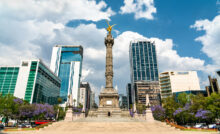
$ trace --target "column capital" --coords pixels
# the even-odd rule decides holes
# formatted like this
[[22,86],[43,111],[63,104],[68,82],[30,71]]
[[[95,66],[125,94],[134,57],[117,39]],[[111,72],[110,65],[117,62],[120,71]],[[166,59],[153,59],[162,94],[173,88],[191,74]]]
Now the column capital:
[[112,47],[114,43],[114,39],[111,34],[108,34],[106,38],[105,39],[105,43],[106,47]]

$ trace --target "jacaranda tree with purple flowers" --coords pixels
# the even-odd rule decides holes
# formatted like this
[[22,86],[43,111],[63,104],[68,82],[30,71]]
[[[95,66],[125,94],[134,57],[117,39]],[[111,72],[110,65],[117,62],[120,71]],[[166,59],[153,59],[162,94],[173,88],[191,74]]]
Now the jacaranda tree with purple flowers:
[[195,117],[194,113],[191,112],[190,107],[191,109],[191,104],[189,103],[185,103],[185,106],[182,108],[179,107],[173,114],[175,120],[178,124],[182,124],[193,123],[195,121]]
[[165,110],[162,106],[158,105],[154,106],[151,107],[151,108],[154,118],[155,119],[160,121],[164,121],[165,119]]
[[[5,120],[6,126],[8,120],[11,119],[17,120],[17,122],[21,121],[22,120],[35,120],[37,119],[42,120],[47,119],[51,119],[55,118],[56,113],[54,110],[54,106],[47,104],[30,104],[26,101],[24,101],[21,99],[17,98],[12,95],[4,95],[0,94],[0,116],[1,116],[6,119]],[[63,113],[65,113],[64,111]]]
[[212,117],[212,113],[208,110],[199,109],[196,114],[195,116],[198,120],[198,122],[209,122]]
[[48,104],[33,104],[34,106],[34,110],[33,115],[34,119],[39,119],[37,120],[42,119],[53,119],[51,118],[55,117],[55,112],[53,106],[52,106]]
[[19,117],[19,109],[20,103],[23,103],[19,101],[21,100],[15,98],[14,96],[9,94],[4,96],[0,94],[0,116],[4,117],[6,120],[6,126],[9,119],[13,119],[17,120]]
[[[183,124],[192,123],[194,124],[198,122],[214,123],[216,119],[220,119],[220,94],[212,93],[211,96],[205,97],[201,94],[196,95],[183,93],[184,94],[179,94],[178,97],[174,94],[172,97],[168,97],[162,100],[162,104],[164,109],[165,109],[166,118],[170,120],[173,120],[179,124]],[[172,112],[172,116],[171,114]]]

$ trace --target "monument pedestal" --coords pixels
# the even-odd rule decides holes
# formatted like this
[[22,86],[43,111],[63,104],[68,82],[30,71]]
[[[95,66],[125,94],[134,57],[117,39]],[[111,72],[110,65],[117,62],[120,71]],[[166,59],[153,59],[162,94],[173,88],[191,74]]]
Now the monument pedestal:
[[100,117],[120,117],[121,115],[121,109],[119,107],[119,96],[116,90],[114,89],[105,89],[100,93],[99,98],[99,103],[98,114],[97,112],[99,118]]
[[64,121],[73,121],[73,113],[72,108],[68,108],[67,112],[66,110],[66,115]]
[[153,115],[153,114],[150,108],[147,108],[146,111],[146,121],[149,122],[154,122],[155,121]]

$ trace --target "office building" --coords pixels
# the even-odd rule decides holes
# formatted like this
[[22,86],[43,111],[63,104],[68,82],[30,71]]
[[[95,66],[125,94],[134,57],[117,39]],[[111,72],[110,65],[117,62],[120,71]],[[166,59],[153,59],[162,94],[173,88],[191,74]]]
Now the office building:
[[93,91],[91,91],[90,98],[90,109],[95,108],[96,108],[95,97],[95,92]]
[[91,98],[90,100],[91,94],[91,90],[90,86],[88,82],[81,82],[80,87],[80,101],[79,99],[80,105],[81,103],[83,107],[83,111],[88,111],[89,108],[90,110],[90,102]]
[[63,106],[65,106],[68,98],[68,95],[72,94],[73,99],[75,103],[75,106],[78,106],[79,102],[79,96],[80,90],[79,92],[82,68],[83,52],[83,48],[80,46],[66,46],[58,45],[54,47],[53,48],[51,60],[51,64],[50,67],[53,72],[61,79],[61,85],[60,96],[63,100]]
[[127,96],[122,95],[124,94],[119,94],[119,105],[121,109],[128,109],[128,105]]
[[206,86],[206,90],[209,97],[212,93],[220,93],[220,90],[218,82],[216,78],[211,78],[211,76],[208,76],[209,82],[210,85],[208,86]]
[[131,83],[128,83],[126,88],[127,96],[128,108],[131,109],[132,107],[133,102],[132,101],[132,95],[131,91],[132,93]]
[[149,94],[149,99],[151,104],[153,105],[160,104],[159,89],[160,89],[158,77],[158,68],[156,52],[156,48],[154,42],[146,41],[133,41],[130,43],[129,52],[130,59],[131,77],[131,84],[132,102],[141,103],[145,105],[146,99],[146,94]]
[[161,97],[162,99],[167,97],[172,96],[173,93],[189,91],[201,91],[200,88],[199,80],[196,71],[168,71],[170,72],[166,72],[160,73],[160,75]]
[[130,59],[131,75],[131,80],[132,82],[139,81],[158,81],[158,69],[156,53],[156,48],[154,44],[154,43],[147,41],[135,41],[131,42],[129,51],[130,55]]
[[208,95],[206,90],[187,90],[189,91],[184,91],[172,93],[175,95],[176,99],[177,98],[179,94],[183,93],[197,95],[201,94],[205,97],[209,96]]
[[5,66],[1,67],[0,68],[0,92],[3,96],[9,94],[14,94],[14,92],[17,80],[19,69],[19,67],[13,66],[9,67],[11,66],[5,67],[7,66],[3,67]]
[[216,71],[217,78],[218,84],[219,86],[220,84],[220,71]]
[[0,70],[0,86],[1,84],[0,92],[4,95],[9,93],[10,94],[14,95],[14,96],[25,100],[29,102],[30,103],[47,103],[53,105],[53,104],[57,104],[57,100],[59,96],[59,95],[61,80],[53,73],[47,67],[41,60],[37,59],[35,60],[24,60],[22,61],[20,66],[14,67],[1,67]]
[[140,104],[144,104],[145,106],[146,102],[146,94],[150,95],[149,96],[150,104],[153,105],[159,105],[161,104],[160,99],[161,101],[160,96],[160,90],[159,81],[153,81],[149,82],[143,81],[138,81],[134,83],[135,97],[135,101]]

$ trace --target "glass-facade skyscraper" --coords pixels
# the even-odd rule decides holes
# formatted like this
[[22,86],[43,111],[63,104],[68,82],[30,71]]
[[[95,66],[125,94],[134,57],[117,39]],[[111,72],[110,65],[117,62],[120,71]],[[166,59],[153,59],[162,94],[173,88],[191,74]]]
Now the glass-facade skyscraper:
[[135,41],[131,42],[129,51],[130,55],[131,76],[131,80],[132,82],[139,81],[158,81],[158,67],[157,62],[156,51],[154,43],[147,41]]
[[131,80],[131,86],[132,102],[133,104],[137,103],[146,104],[146,96],[148,93],[150,101],[151,105],[158,105],[160,102],[160,90],[158,74],[158,68],[156,52],[156,48],[154,42],[147,41],[143,40],[144,41],[141,40],[137,41],[131,41],[129,49],[130,62]]
[[20,65],[21,66],[13,67],[0,67],[0,92],[3,96],[4,95],[10,94],[27,101],[30,103],[47,103],[53,105],[53,104],[57,104],[57,100],[59,96],[61,80],[40,60],[39,59],[35,59],[33,60],[23,60]]
[[17,80],[19,69],[19,67],[0,67],[0,92],[2,95],[13,94],[14,94],[14,92]]
[[50,67],[53,72],[61,79],[61,83],[60,96],[62,99],[64,104],[66,101],[67,103],[68,95],[72,94],[73,100],[75,100],[76,104],[74,105],[78,105],[79,101],[79,93],[81,74],[82,70],[83,50],[82,46],[73,46],[65,45],[67,46],[59,45],[58,45],[54,47],[53,48],[51,60],[51,64]]
[[23,60],[20,65],[19,70],[17,81],[15,89],[14,96],[21,98],[29,102],[30,103],[47,103],[53,105],[53,104],[57,104],[57,100],[59,96],[60,87],[61,81],[43,62],[39,59],[35,59],[37,60]]

